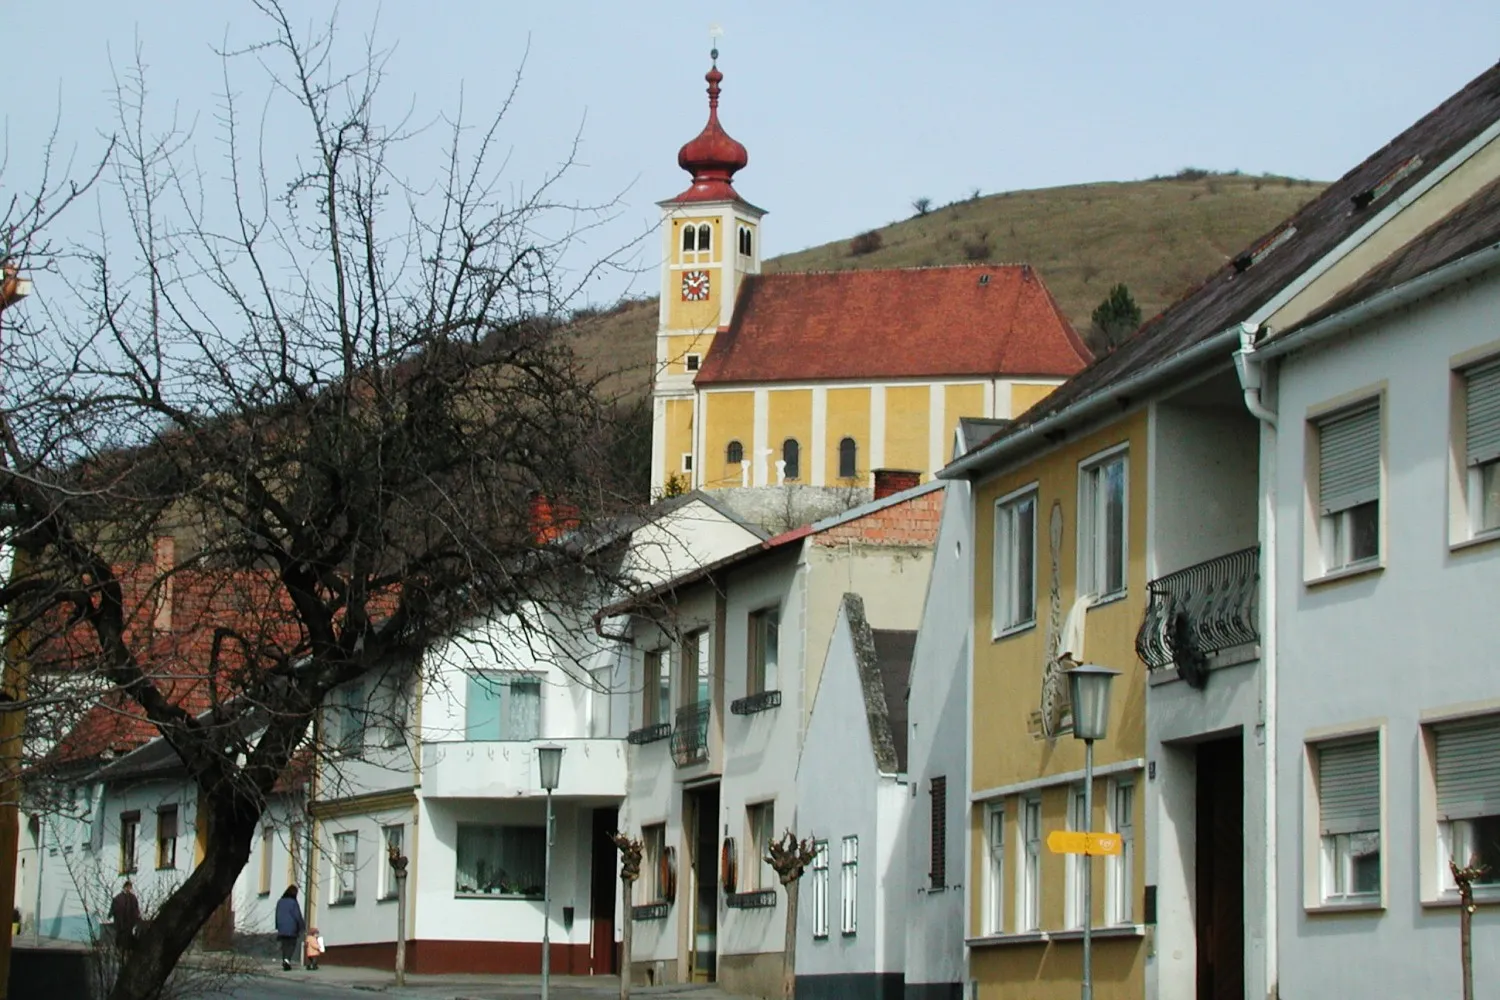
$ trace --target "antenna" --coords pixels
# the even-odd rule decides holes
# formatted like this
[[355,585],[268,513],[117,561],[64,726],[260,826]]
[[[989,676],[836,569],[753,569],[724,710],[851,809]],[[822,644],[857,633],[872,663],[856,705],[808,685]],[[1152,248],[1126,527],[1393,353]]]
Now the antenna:
[[709,33],[711,41],[711,59],[716,65],[718,54],[717,40],[723,36],[724,30],[720,24],[712,23],[709,29]]

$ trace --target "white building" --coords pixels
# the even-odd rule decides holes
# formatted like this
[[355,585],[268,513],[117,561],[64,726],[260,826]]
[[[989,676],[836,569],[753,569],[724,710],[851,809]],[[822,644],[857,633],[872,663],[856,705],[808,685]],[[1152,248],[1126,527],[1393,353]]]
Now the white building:
[[[419,670],[366,679],[337,692],[324,718],[323,744],[345,748],[347,756],[320,769],[312,812],[318,823],[310,918],[325,938],[329,963],[391,966],[396,938],[396,881],[387,859],[390,844],[408,857],[407,968],[415,972],[535,972],[540,968],[546,795],[540,784],[536,747],[549,742],[564,747],[559,788],[555,791],[551,891],[552,970],[560,974],[605,974],[617,971],[617,851],[607,836],[618,827],[618,807],[625,794],[626,664],[619,645],[597,636],[592,616],[606,598],[582,579],[558,587],[559,600],[482,623],[427,650]],[[619,546],[620,572],[646,586],[759,540],[763,536],[707,497],[696,493],[654,506],[648,516],[619,525],[600,544]]]
[[632,974],[637,982],[721,981],[730,991],[773,996],[780,989],[785,933],[785,902],[774,873],[762,861],[768,841],[790,829],[802,837],[808,833],[798,813],[797,766],[808,721],[845,591],[859,591],[871,621],[891,629],[914,629],[919,619],[943,495],[936,483],[888,496],[754,546],[609,610],[630,616],[612,632],[633,645],[629,785],[621,827],[644,841],[643,879],[635,885]]

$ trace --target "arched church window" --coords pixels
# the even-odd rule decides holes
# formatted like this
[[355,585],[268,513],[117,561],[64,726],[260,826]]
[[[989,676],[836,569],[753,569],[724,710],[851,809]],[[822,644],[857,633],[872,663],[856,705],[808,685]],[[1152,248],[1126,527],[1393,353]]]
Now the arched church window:
[[738,465],[744,460],[744,452],[742,443],[737,440],[733,440],[728,443],[726,450],[726,464],[734,465]]
[[857,472],[857,445],[853,437],[844,437],[839,444],[839,477],[847,479],[856,477]]
[[696,250],[696,227],[690,224],[683,227],[682,250],[685,252],[692,252]]
[[745,226],[740,226],[738,234],[739,245],[738,250],[739,254],[743,256],[752,256],[753,245],[751,232],[749,228]]
[[710,250],[712,246],[712,231],[708,223],[704,223],[698,226],[697,235],[698,250],[701,252]]
[[800,452],[800,446],[796,439],[789,438],[784,441],[782,448],[782,459],[784,463],[784,477],[788,480],[798,479],[800,470],[799,466]]

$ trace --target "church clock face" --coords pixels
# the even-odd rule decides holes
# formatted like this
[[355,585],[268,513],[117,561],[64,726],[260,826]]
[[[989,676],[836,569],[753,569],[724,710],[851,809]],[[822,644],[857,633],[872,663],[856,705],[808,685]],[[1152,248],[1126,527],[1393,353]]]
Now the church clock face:
[[687,301],[704,301],[709,297],[710,283],[710,277],[708,271],[698,270],[685,271],[682,280],[682,300]]

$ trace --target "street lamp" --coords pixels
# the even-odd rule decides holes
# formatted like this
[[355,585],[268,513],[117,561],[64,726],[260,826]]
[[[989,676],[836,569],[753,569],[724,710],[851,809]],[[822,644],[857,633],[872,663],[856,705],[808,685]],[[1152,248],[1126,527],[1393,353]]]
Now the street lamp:
[[544,865],[544,920],[542,950],[542,981],[541,994],[542,1000],[548,1000],[550,988],[550,876],[553,822],[552,794],[559,784],[563,747],[555,744],[544,744],[536,747],[540,776],[540,784],[546,792],[546,819]]
[[[1092,826],[1093,786],[1093,743],[1107,734],[1111,682],[1119,671],[1092,664],[1080,664],[1067,672],[1069,687],[1074,737],[1085,742],[1084,812],[1085,823]],[[1092,855],[1084,854],[1083,961],[1081,1000],[1092,1000],[1092,934],[1093,870]]]

